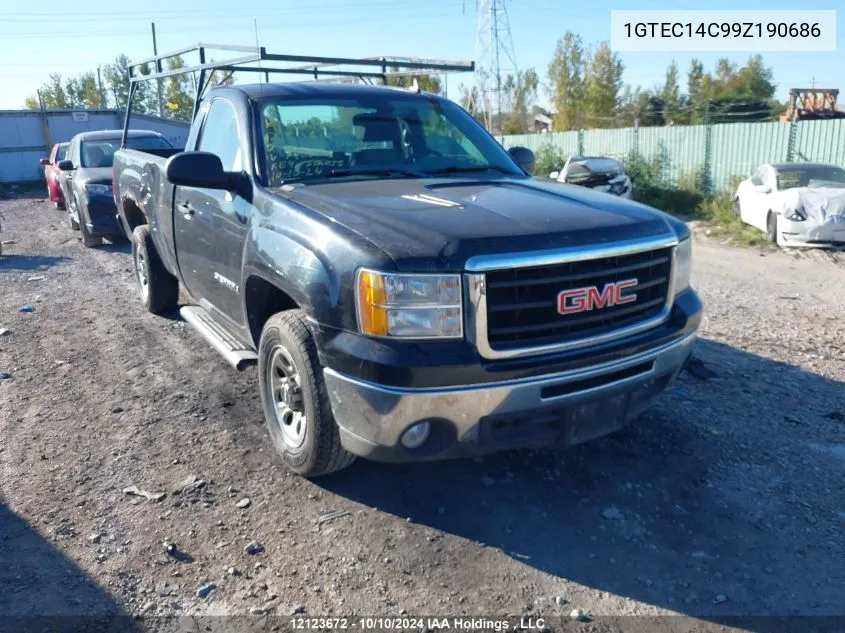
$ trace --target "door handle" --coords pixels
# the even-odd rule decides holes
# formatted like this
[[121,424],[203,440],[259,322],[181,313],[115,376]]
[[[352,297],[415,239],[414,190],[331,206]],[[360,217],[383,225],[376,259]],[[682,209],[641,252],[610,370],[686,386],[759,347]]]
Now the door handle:
[[187,203],[180,203],[177,207],[182,214],[185,220],[191,220],[195,213],[195,209]]

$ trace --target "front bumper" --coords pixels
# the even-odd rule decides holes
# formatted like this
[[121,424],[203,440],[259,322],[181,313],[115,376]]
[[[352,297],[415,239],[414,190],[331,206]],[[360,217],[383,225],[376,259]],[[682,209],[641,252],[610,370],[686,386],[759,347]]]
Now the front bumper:
[[[324,374],[331,404],[344,447],[352,453],[379,461],[413,461],[471,456],[510,448],[576,444],[616,431],[648,407],[680,372],[696,338],[696,330],[683,337],[631,356],[586,367],[530,378],[453,387],[407,389],[372,383],[326,368]],[[430,421],[432,429],[429,439],[418,449],[407,449],[399,441],[406,429],[420,421]]]
[[802,221],[796,222],[779,215],[777,219],[777,243],[781,246],[804,247],[818,247],[845,246],[845,220],[840,216],[830,216],[821,224],[809,221]]
[[[85,205],[88,215],[86,227],[91,235],[98,236],[109,236],[117,234],[122,236],[123,230],[117,219],[117,213],[113,198],[110,196],[95,195],[97,196],[86,196]],[[81,222],[85,218],[80,218]]]

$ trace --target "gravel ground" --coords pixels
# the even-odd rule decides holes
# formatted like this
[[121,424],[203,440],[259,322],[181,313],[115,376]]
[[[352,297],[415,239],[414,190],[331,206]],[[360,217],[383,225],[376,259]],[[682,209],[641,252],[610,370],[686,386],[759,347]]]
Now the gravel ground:
[[[90,614],[183,615],[268,613],[318,616],[428,614],[553,617],[581,609],[598,628],[603,616],[684,614],[705,625],[727,615],[845,615],[845,329],[845,266],[837,255],[731,249],[703,237],[696,238],[694,281],[707,307],[697,355],[714,377],[683,375],[637,424],[609,438],[561,452],[514,452],[476,460],[410,465],[358,462],[345,472],[312,482],[290,475],[277,459],[263,424],[255,369],[236,374],[179,319],[147,315],[134,295],[128,244],[85,250],[62,214],[39,197],[0,201],[3,249],[0,259],[0,331],[0,395],[0,614],[7,616]],[[153,500],[123,492],[131,485],[151,494]],[[735,630],[765,630],[753,623]]]

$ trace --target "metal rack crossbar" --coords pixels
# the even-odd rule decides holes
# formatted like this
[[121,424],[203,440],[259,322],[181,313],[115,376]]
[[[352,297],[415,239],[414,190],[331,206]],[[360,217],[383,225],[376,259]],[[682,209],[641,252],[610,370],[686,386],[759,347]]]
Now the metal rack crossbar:
[[[199,43],[191,46],[131,62],[128,66],[130,82],[126,117],[124,125],[124,144],[129,125],[132,101],[139,82],[162,79],[182,74],[199,73],[196,88],[193,113],[195,117],[203,94],[210,84],[214,71],[229,72],[248,72],[264,74],[265,82],[269,82],[271,74],[284,74],[309,76],[316,81],[337,80],[346,81],[355,78],[365,81],[379,79],[386,85],[389,78],[412,77],[435,73],[460,72],[474,72],[475,62],[429,58],[390,56],[353,58],[295,55],[268,53],[263,46],[240,46]],[[168,70],[164,68],[164,61],[191,53],[198,53],[199,63]],[[211,60],[208,54],[212,51],[247,54],[220,60]]]

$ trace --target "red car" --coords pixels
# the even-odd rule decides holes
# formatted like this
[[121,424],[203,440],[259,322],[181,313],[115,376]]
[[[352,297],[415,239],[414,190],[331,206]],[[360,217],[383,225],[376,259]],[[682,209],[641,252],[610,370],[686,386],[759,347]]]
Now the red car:
[[60,184],[58,180],[61,174],[57,164],[65,158],[70,143],[58,143],[53,146],[49,158],[42,158],[39,163],[44,166],[44,176],[47,184],[49,197],[58,209],[65,209],[64,198]]

